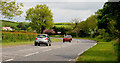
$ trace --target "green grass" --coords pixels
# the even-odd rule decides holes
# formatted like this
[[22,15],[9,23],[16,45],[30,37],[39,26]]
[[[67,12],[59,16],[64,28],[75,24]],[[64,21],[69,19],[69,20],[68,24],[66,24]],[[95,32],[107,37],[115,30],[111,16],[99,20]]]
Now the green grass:
[[2,42],[2,46],[4,47],[5,46],[13,46],[20,45],[33,44],[35,42],[33,41],[21,41],[23,42],[17,41],[19,42]]
[[[24,45],[30,44],[34,44],[34,41],[20,41],[22,42],[19,41],[17,42],[2,42],[2,47],[11,46]],[[61,39],[52,38],[51,41],[54,42],[61,42],[63,40]]]
[[78,61],[117,61],[117,57],[116,46],[114,46],[115,42],[116,41],[112,41],[110,42],[97,42],[99,43],[95,46],[89,49],[81,55],[79,57],[77,60]]
[[14,22],[10,21],[0,20],[1,21],[2,21],[2,27],[7,26],[5,25],[10,26],[16,26],[20,23],[16,22]]
[[52,37],[51,42],[62,42],[62,39],[59,39],[53,38]]

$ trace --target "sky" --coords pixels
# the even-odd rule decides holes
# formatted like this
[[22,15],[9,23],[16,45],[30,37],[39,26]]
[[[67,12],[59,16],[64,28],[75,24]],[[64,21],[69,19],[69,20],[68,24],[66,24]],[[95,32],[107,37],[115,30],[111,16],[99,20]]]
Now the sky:
[[[52,12],[53,14],[53,19],[55,23],[62,22],[70,22],[72,19],[77,18],[81,19],[82,21],[85,20],[90,16],[94,14],[97,10],[102,8],[105,2],[107,2],[107,0],[17,0],[15,1],[19,3],[19,2],[23,3],[24,7],[21,9],[24,13],[20,16],[22,17],[15,16],[17,17],[15,17],[10,21],[23,22],[30,22],[25,20],[26,10],[30,8],[35,7],[38,3],[39,5],[42,4],[46,4]],[[9,19],[5,19],[4,18],[2,19],[7,20]]]

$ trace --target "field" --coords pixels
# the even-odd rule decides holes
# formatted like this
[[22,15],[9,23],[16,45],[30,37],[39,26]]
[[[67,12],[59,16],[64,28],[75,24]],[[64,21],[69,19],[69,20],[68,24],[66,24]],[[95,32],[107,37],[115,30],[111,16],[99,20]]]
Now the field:
[[[20,23],[16,22],[8,21],[2,20],[2,27],[7,26],[16,26]],[[1,21],[1,20],[0,19],[0,21]]]
[[71,28],[71,25],[74,25],[71,23],[54,23],[54,26],[59,27]]
[[[10,21],[0,20],[0,24],[2,21],[2,27],[6,27],[4,26],[11,27],[17,27],[17,25],[21,22],[16,22]],[[71,28],[71,24],[73,23],[54,23],[54,26],[61,28],[61,27],[70,28]],[[29,22],[25,22],[23,23],[27,23]]]

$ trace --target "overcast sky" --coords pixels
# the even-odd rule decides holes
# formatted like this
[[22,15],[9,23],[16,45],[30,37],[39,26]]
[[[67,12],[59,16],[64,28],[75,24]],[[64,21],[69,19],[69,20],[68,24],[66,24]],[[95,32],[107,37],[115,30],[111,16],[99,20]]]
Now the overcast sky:
[[57,22],[69,22],[72,20],[70,19],[77,18],[81,18],[79,19],[84,20],[95,12],[99,9],[103,7],[104,3],[108,0],[15,0],[18,2],[22,2],[24,6],[22,9],[24,12],[21,16],[22,17],[16,17],[11,20],[16,21],[22,22],[24,21],[29,22],[27,21],[26,21],[24,16],[26,15],[26,10],[32,7],[34,7],[38,4],[46,4],[49,8],[50,9],[52,10],[54,22],[56,23]]

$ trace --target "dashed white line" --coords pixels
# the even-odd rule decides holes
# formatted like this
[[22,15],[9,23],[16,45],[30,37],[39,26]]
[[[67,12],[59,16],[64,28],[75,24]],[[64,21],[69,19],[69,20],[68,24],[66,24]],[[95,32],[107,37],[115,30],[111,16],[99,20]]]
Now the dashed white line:
[[47,49],[49,50],[45,50],[44,52],[52,50],[53,49]]
[[18,50],[21,51],[28,51],[33,49],[27,49],[25,50]]
[[8,61],[12,61],[14,59],[7,59],[9,60],[5,60]]
[[72,61],[70,60],[72,59],[68,60],[68,61]]
[[40,52],[34,52],[36,53],[31,53],[27,55],[24,56],[30,56],[38,53]]

